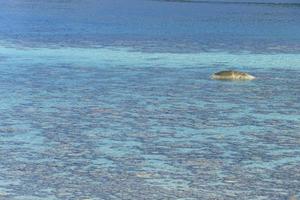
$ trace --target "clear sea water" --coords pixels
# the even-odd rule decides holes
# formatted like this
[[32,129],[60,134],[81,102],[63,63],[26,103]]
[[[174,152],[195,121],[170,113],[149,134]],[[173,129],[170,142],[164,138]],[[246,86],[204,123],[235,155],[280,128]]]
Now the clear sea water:
[[[196,199],[213,200],[284,200],[294,195],[300,199],[300,2],[296,0],[240,0],[174,1],[152,0],[9,0],[1,2],[0,13],[0,200],[58,200],[171,199],[192,200]],[[210,75],[214,72],[226,69],[243,70],[256,76],[257,80],[248,82],[210,81]]]

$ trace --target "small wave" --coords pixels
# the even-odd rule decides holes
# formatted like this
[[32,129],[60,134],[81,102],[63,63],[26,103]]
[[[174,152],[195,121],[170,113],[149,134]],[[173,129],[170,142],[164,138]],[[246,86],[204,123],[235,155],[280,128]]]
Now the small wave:
[[292,7],[300,7],[300,3],[294,2],[287,2],[275,1],[271,2],[253,1],[225,1],[219,0],[221,1],[215,0],[154,0],[157,1],[171,2],[186,3],[193,3],[218,4],[233,4],[252,5],[258,5],[273,6]]

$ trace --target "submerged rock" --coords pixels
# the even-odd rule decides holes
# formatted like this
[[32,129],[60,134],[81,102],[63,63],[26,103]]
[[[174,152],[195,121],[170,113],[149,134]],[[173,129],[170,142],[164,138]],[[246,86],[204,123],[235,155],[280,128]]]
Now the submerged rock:
[[251,80],[255,79],[255,77],[249,74],[244,72],[234,71],[219,71],[221,72],[214,73],[211,77],[212,79],[221,80]]

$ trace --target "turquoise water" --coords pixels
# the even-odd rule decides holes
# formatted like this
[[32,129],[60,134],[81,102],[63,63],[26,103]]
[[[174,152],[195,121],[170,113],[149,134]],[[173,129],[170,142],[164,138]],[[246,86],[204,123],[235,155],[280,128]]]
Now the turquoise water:
[[[297,2],[272,1],[263,4],[258,1],[216,2],[122,1],[50,1],[46,3],[34,0],[22,1],[8,0],[0,9],[0,199],[16,200],[121,199],[266,199],[287,199],[291,195],[300,196],[300,68],[299,39],[300,8]],[[244,70],[256,76],[256,81],[242,82],[213,81],[209,78],[212,73],[224,69]]]

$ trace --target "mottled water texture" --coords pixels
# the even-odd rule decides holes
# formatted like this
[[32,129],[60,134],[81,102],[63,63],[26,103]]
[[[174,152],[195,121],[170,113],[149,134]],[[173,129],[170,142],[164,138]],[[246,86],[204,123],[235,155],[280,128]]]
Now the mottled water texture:
[[[112,0],[113,4],[106,1],[43,1],[29,0],[23,1],[7,0],[0,8],[0,190],[0,200],[85,200],[138,199],[152,200],[156,199],[209,200],[284,200],[290,197],[300,198],[300,79],[299,32],[299,8],[291,6],[272,6],[256,4],[249,6],[242,4],[212,4],[210,12],[202,13],[205,17],[200,23],[198,9],[206,10],[210,5],[173,2],[143,1],[127,4]],[[245,71],[257,77],[255,81],[243,82],[214,81],[209,78],[212,73],[227,69]],[[166,26],[159,20],[168,16],[179,20]],[[228,30],[223,26],[222,15],[232,20],[226,25],[233,28]],[[251,23],[245,31],[242,17]],[[205,33],[199,29],[202,25],[210,29]],[[222,12],[213,16],[209,13],[213,10]],[[79,8],[90,8],[84,14]],[[179,14],[185,10],[190,10],[187,15]],[[251,21],[248,16],[258,12]],[[129,14],[125,14],[129,8],[134,9]],[[95,18],[85,17],[87,13]]]
[[[209,79],[209,75],[217,68],[209,67],[188,67],[176,68],[158,67],[102,66],[99,59],[99,67],[87,66],[77,66],[71,63],[34,65],[11,64],[8,59],[2,59],[1,63],[0,80],[1,108],[0,123],[1,141],[0,181],[1,195],[5,199],[171,199],[286,199],[291,192],[299,194],[300,182],[300,77],[297,69],[255,68],[255,75],[260,78],[252,82],[217,82]],[[246,70],[254,72],[253,67]]]

